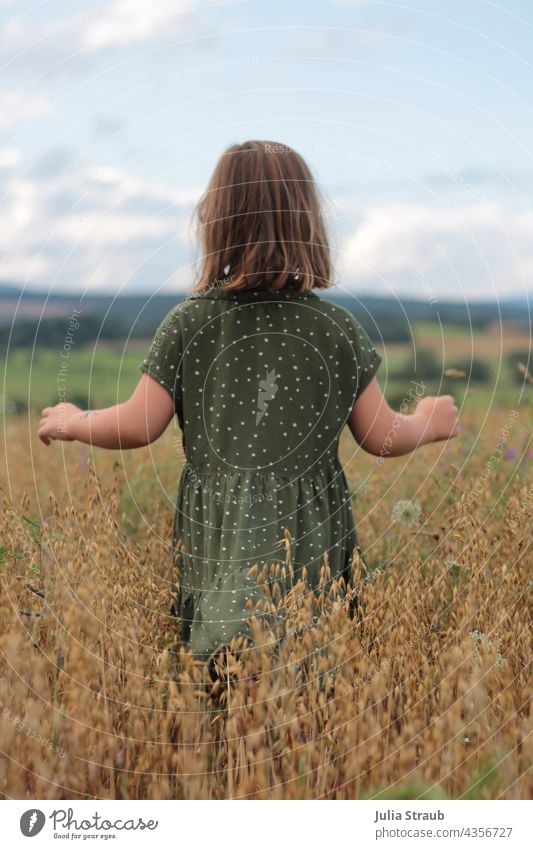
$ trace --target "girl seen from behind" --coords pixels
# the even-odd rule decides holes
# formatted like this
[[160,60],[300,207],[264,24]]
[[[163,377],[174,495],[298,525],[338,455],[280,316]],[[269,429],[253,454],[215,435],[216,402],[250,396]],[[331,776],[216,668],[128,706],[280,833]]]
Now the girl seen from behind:
[[[422,445],[455,437],[459,428],[457,408],[451,395],[422,398],[411,416],[393,411],[384,398],[376,374],[382,360],[353,314],[317,294],[332,285],[331,258],[316,186],[307,164],[295,150],[274,142],[256,140],[230,146],[219,159],[207,188],[196,209],[202,259],[197,280],[190,294],[165,316],[140,367],[143,373],[129,401],[109,408],[84,412],[70,403],[43,409],[38,435],[47,446],[53,439],[76,440],[109,449],[138,448],[158,439],[176,414],[182,435],[185,461],[179,482],[171,548],[177,576],[175,606],[181,643],[198,658],[209,660],[237,634],[250,638],[249,618],[263,592],[251,567],[286,563],[280,541],[290,539],[293,582],[304,576],[310,587],[317,588],[326,555],[331,579],[350,581],[350,568],[358,543],[346,478],[338,457],[338,442],[346,424],[361,448],[377,456],[401,456]],[[287,571],[277,569],[277,579],[284,591],[289,588]]]

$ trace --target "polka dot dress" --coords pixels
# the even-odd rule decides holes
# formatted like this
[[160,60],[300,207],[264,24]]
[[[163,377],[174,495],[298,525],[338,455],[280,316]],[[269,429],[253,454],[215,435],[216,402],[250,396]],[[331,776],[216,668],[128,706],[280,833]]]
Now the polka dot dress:
[[355,401],[377,371],[381,358],[353,314],[311,292],[301,293],[290,287],[274,294],[263,290],[232,292],[219,285],[205,293],[190,296],[169,312],[159,327],[141,369],[160,383],[172,396],[182,434],[185,459],[178,491],[173,533],[173,554],[178,576],[176,604],[181,640],[196,656],[207,659],[237,634],[251,635],[246,621],[263,591],[250,567],[280,564],[277,579],[282,591],[290,589],[289,572],[280,580],[281,567],[286,563],[286,530],[291,538],[292,581],[299,579],[305,564],[308,584],[317,588],[326,551],[333,579],[343,574],[347,580],[357,538],[346,479],[338,458],[338,440]]

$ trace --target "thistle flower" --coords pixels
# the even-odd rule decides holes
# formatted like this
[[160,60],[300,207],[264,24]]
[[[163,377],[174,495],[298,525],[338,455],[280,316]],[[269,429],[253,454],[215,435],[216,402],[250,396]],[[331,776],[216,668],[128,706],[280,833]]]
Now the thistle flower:
[[394,505],[392,509],[392,521],[408,526],[415,524],[420,520],[421,512],[421,506],[418,500],[398,500]]
[[[494,645],[492,640],[483,633],[476,629],[470,632],[470,635],[474,644],[474,665],[478,666],[480,661],[479,652],[475,644],[482,645],[485,649],[494,650]],[[495,664],[496,668],[502,668],[507,664],[507,660],[497,648],[496,650],[496,659]]]

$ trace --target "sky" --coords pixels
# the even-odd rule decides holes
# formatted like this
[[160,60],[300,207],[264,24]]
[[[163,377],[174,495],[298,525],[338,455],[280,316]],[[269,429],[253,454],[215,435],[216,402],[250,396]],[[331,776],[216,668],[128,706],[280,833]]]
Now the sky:
[[371,0],[233,0],[224,3],[181,0],[104,0],[100,2],[0,0],[0,281],[34,290],[119,293],[187,291],[193,282],[198,252],[190,216],[222,151],[231,143],[264,138],[294,147],[305,157],[319,185],[335,264],[335,283],[346,292],[418,297],[432,302],[533,296],[533,6],[524,0],[497,3],[486,0],[412,0],[406,3]]

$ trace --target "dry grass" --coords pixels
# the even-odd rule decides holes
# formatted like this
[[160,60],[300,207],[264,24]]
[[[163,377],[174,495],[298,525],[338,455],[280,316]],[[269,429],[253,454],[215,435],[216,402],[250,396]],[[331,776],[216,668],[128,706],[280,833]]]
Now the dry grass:
[[[469,436],[378,467],[362,454],[351,460],[347,441],[342,446],[350,480],[365,478],[356,505],[361,540],[372,569],[355,559],[352,587],[333,586],[314,597],[300,581],[283,601],[289,630],[277,653],[255,618],[256,650],[236,645],[218,661],[217,675],[178,647],[168,611],[171,599],[169,545],[173,512],[153,474],[154,461],[172,499],[176,476],[169,434],[149,451],[132,452],[115,464],[118,454],[95,452],[95,469],[85,463],[90,450],[74,445],[59,445],[46,449],[25,433],[29,423],[7,423],[8,456],[0,470],[1,677],[0,688],[0,793],[7,798],[339,798],[527,798],[531,795],[530,668],[531,516],[533,512],[532,460],[520,453],[532,428],[527,407],[522,409],[510,439],[520,452],[510,464],[500,457],[487,479],[482,477],[507,414],[491,413],[489,423],[471,419]],[[412,494],[423,503],[415,524],[390,524],[391,506]],[[317,604],[323,613],[314,629],[310,621]],[[355,596],[357,602],[355,619],[348,613]],[[140,502],[136,511],[130,488]],[[266,603],[278,605],[276,593]]]

